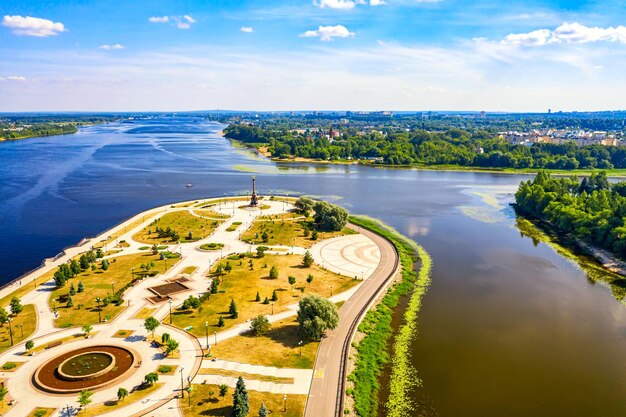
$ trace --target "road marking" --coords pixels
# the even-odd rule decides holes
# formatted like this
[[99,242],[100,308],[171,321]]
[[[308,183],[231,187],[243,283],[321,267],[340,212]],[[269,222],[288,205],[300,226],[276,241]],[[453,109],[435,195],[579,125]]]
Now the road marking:
[[324,369],[317,369],[314,374],[314,378],[318,379],[322,379],[324,375]]

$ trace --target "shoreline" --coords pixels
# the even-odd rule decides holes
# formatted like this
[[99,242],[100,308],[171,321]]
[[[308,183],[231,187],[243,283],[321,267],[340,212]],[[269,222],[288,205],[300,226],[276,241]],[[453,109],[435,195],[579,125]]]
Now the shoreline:
[[284,158],[272,157],[261,151],[257,146],[245,143],[227,136],[221,130],[220,135],[244,148],[254,150],[258,155],[278,164],[304,164],[327,165],[336,165],[340,166],[351,165],[367,166],[380,169],[414,170],[421,171],[484,173],[515,175],[535,175],[542,170],[556,176],[569,176],[573,175],[587,177],[595,173],[603,171],[606,172],[609,178],[626,178],[626,168],[620,169],[585,169],[563,170],[532,168],[493,168],[453,165],[422,165],[418,164],[410,165],[396,165],[378,164],[371,161],[363,160],[322,160],[310,158],[293,157],[293,159],[289,158]]

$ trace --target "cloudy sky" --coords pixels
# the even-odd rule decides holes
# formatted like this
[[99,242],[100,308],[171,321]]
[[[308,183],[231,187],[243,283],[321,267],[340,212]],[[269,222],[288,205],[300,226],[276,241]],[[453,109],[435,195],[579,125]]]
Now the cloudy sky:
[[476,1],[466,0],[100,0],[13,0],[0,2],[0,111],[117,111],[231,109],[248,110],[462,110],[519,111],[626,109],[626,0],[585,1],[541,0]]

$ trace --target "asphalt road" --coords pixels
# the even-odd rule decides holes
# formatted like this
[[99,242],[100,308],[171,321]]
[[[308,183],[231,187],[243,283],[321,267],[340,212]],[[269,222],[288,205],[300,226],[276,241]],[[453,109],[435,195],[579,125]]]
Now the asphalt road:
[[314,374],[304,416],[309,417],[327,417],[343,415],[343,393],[345,389],[345,363],[352,338],[358,324],[370,306],[394,275],[399,265],[398,256],[394,246],[387,240],[376,234],[364,229],[352,226],[371,239],[378,245],[381,255],[380,263],[374,272],[341,308],[339,313],[340,317],[339,325],[335,330],[328,332],[321,342],[317,354],[314,369]]

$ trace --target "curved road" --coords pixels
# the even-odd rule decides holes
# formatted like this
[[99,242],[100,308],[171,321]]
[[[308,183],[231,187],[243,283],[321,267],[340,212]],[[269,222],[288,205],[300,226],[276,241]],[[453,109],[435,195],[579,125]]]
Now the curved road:
[[304,417],[326,417],[343,415],[343,396],[345,389],[345,368],[348,352],[355,330],[362,318],[381,291],[385,289],[397,271],[399,264],[399,258],[395,247],[386,239],[366,229],[351,225],[377,244],[380,250],[381,258],[378,266],[373,273],[341,308],[339,324],[335,330],[328,332],[319,345],[314,368],[314,374],[305,411]]

